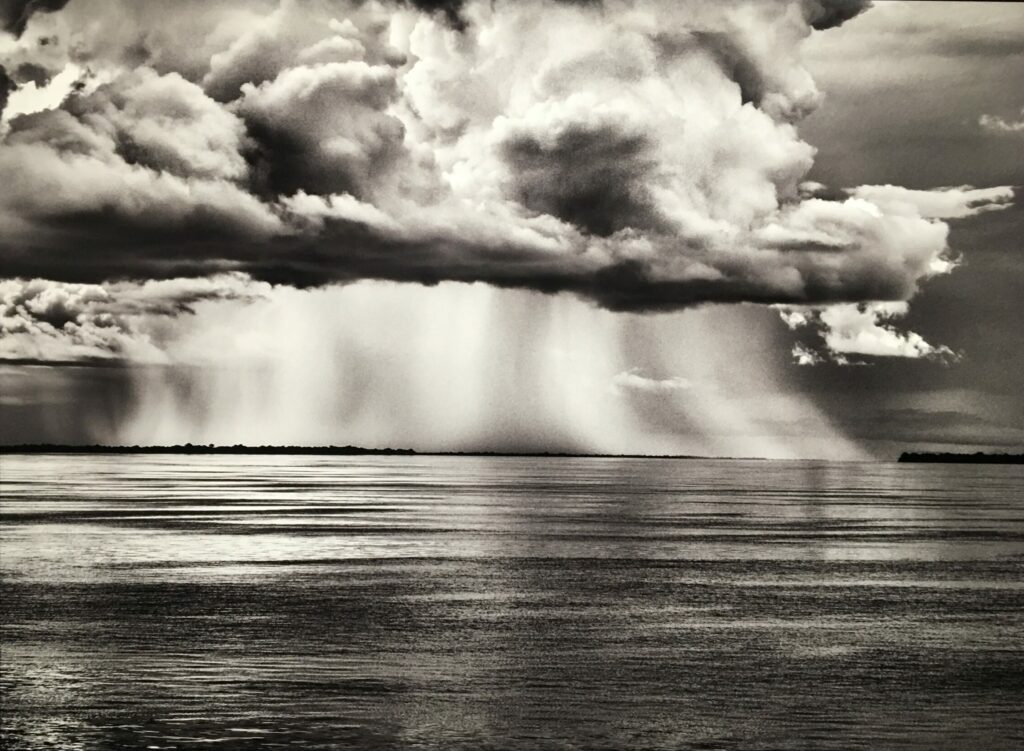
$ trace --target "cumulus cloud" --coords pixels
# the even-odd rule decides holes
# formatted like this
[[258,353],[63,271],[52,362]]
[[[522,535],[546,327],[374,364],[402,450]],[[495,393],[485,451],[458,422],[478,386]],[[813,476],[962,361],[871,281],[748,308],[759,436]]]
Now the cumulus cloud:
[[808,366],[820,364],[826,362],[825,358],[809,347],[797,342],[792,349],[792,355],[796,364],[802,366]]
[[851,355],[906,358],[955,359],[956,355],[946,346],[935,346],[913,331],[899,331],[893,324],[894,320],[905,316],[910,308],[906,301],[891,302],[872,302],[856,304],[837,304],[821,306],[784,307],[778,311],[788,327],[794,330],[809,327],[820,335],[821,352],[803,343],[795,344],[792,353],[797,365],[814,365],[830,361],[841,365],[856,364],[862,361],[849,359]]
[[981,128],[987,131],[998,134],[1015,133],[1024,133],[1024,107],[1021,110],[1021,118],[1016,120],[1012,119],[1007,119],[996,115],[984,114],[979,117],[978,123]]
[[255,86],[248,83],[242,85],[242,97],[232,106],[257,136],[264,151],[265,185],[260,186],[269,196],[288,196],[300,190],[321,195],[344,194],[360,197],[371,197],[391,165],[401,157],[404,128],[400,120],[386,111],[396,96],[396,72],[388,65],[370,65],[361,60],[298,66],[285,70],[272,81]]
[[619,373],[613,377],[612,382],[613,389],[619,393],[633,391],[647,393],[670,393],[691,388],[692,384],[687,379],[677,376],[659,379],[644,375],[641,369],[633,368]]
[[427,283],[449,280],[572,292],[613,310],[671,310],[703,302],[818,303],[909,299],[926,278],[949,270],[946,220],[1005,205],[1013,197],[1007,188],[909,191],[891,186],[857,188],[842,196],[806,182],[815,150],[800,139],[795,127],[822,99],[798,53],[811,31],[839,25],[869,5],[858,0],[708,0],[681,5],[667,0],[361,3],[323,2],[194,2],[171,16],[157,0],[82,0],[50,13],[19,12],[14,57],[43,77],[88,70],[88,81],[42,109],[7,118],[0,159],[0,258],[8,275],[82,283],[242,272],[263,281],[307,287],[367,278]]
[[112,283],[107,285],[59,283],[41,279],[0,281],[0,359],[46,362],[77,360],[153,362],[166,362],[166,357],[160,343],[165,330],[175,318],[194,312],[195,306],[205,302],[229,300],[252,300],[266,293],[270,285],[253,282],[242,274],[226,274],[202,279],[175,279]]
[[[0,154],[0,174],[7,182],[0,204],[0,251],[18,274],[22,265],[41,273],[68,264],[69,276],[100,278],[119,275],[137,265],[154,266],[152,276],[169,276],[184,259],[174,249],[176,237],[217,238],[236,243],[270,238],[284,227],[274,208],[262,202],[241,184],[250,169],[242,154],[248,143],[244,122],[209,99],[199,87],[175,73],[160,75],[144,67],[124,74],[88,95],[71,95],[61,107],[23,115],[12,120]],[[134,233],[129,246],[117,250],[127,231]]]
[[981,213],[1009,208],[1014,200],[1014,190],[1010,187],[975,188],[969,185],[928,190],[915,190],[893,185],[870,185],[855,188],[848,191],[851,196],[869,201],[887,213],[923,217],[931,219],[956,219],[974,216]]

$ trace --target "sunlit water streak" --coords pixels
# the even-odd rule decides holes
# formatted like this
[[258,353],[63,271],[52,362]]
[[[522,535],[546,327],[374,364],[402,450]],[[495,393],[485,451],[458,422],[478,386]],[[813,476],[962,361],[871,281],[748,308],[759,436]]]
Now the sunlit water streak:
[[1020,467],[744,461],[415,457],[325,458],[295,457],[3,456],[0,540],[3,744],[10,748],[364,748],[1017,748],[1024,740],[1024,472]]

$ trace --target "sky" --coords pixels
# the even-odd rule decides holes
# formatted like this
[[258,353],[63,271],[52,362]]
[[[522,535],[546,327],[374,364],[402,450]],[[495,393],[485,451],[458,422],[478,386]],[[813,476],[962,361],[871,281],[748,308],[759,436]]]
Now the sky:
[[1024,443],[1020,301],[1024,299],[1024,4],[837,0],[512,2],[197,2],[172,14],[156,0],[30,0],[0,7],[0,442],[338,444],[441,450],[569,451],[847,459],[893,458],[902,450],[1020,450]]

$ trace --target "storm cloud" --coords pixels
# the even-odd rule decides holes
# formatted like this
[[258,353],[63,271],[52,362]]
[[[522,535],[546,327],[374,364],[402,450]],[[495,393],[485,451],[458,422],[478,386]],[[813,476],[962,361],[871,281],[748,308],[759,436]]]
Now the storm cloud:
[[304,287],[371,279],[426,283],[462,281],[576,294],[612,310],[670,310],[711,301],[806,305],[909,300],[925,279],[951,270],[945,220],[1006,206],[1013,196],[1007,188],[971,191],[965,215],[934,208],[960,205],[958,195],[885,186],[853,188],[824,199],[801,190],[815,153],[795,128],[822,98],[800,60],[800,43],[816,29],[834,27],[865,9],[867,3],[842,0],[695,2],[429,2],[380,4],[332,2],[198,3],[170,15],[155,1],[74,0],[70,3],[21,4],[9,13],[6,51],[28,87],[76,66],[82,75],[58,106],[6,115],[0,157],[0,256],[4,276],[82,284],[185,277],[238,278]]

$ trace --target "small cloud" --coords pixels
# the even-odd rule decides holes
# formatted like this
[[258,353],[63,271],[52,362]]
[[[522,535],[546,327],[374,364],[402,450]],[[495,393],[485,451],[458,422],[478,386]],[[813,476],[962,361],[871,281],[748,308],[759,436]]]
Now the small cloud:
[[813,316],[813,310],[801,307],[776,306],[781,318],[790,330],[795,330],[810,323]]
[[846,199],[846,194],[843,190],[832,187],[820,182],[811,180],[805,180],[798,185],[798,195],[803,199],[816,198],[829,201],[842,201]]
[[1008,120],[1002,117],[994,115],[984,114],[980,116],[978,121],[979,125],[982,129],[992,133],[1002,134],[1007,133],[1024,133],[1024,107],[1021,110],[1021,118],[1017,120]]
[[648,393],[669,393],[689,389],[692,385],[687,379],[677,376],[662,379],[658,379],[645,376],[640,368],[633,368],[615,375],[612,380],[613,389],[619,393],[632,390]]
[[807,180],[800,183],[798,187],[801,195],[807,197],[811,197],[821,195],[827,191],[827,186],[820,182],[811,180]]
[[799,343],[793,346],[792,353],[796,364],[802,366],[812,366],[826,362],[825,358],[810,348]]
[[803,366],[830,362],[841,365],[862,364],[848,356],[891,357],[947,361],[958,359],[957,355],[946,346],[929,344],[918,332],[900,331],[892,324],[893,320],[905,316],[910,306],[904,300],[892,302],[849,303],[820,306],[795,306],[778,308],[783,321],[793,330],[810,326],[818,330],[823,346],[822,351],[816,351],[806,344],[797,343],[792,351],[796,364]]

